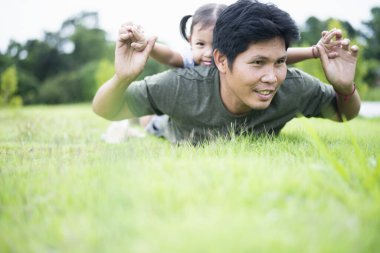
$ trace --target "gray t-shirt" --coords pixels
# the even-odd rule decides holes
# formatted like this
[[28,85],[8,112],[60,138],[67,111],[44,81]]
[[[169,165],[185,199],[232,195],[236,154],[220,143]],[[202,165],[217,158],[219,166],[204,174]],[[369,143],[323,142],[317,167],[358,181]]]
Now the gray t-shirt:
[[159,74],[148,77],[141,81],[133,82],[128,88],[125,95],[129,107],[132,113],[138,116],[153,114],[161,115],[165,114],[169,116],[164,124],[164,137],[170,141],[175,143],[186,141],[194,143],[217,136],[226,136],[232,133],[236,134],[247,133],[272,133],[276,134],[284,127],[287,122],[301,114],[307,117],[323,117],[322,112],[328,112],[328,108],[336,110],[335,93],[331,85],[326,85],[315,78],[297,69],[288,69],[286,80],[278,90],[269,107],[264,110],[254,110],[242,115],[234,115],[228,111],[221,100],[220,89],[219,73],[216,67],[197,66],[192,68],[169,70]]

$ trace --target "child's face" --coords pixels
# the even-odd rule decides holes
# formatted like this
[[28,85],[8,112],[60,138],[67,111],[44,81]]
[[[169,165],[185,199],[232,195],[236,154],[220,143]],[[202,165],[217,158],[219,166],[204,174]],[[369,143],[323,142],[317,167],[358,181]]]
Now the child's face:
[[192,34],[190,38],[190,44],[191,46],[193,59],[196,65],[201,65],[210,66],[212,63],[212,48],[213,30],[214,26],[208,27],[202,27],[202,24],[197,24],[193,27],[193,31]]

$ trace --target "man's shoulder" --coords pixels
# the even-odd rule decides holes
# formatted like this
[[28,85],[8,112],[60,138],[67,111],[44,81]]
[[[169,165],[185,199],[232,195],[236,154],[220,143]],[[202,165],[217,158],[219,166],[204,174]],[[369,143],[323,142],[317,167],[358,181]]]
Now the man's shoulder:
[[214,78],[218,73],[217,69],[215,66],[211,67],[205,66],[194,66],[196,67],[188,68],[182,68],[174,69],[173,72],[176,75],[182,78],[194,80],[194,79],[205,80],[203,79]]
[[144,78],[144,80],[134,82],[133,86],[137,86],[143,89],[143,87],[148,87],[148,89],[160,89],[158,90],[173,89],[175,90],[179,87],[186,87],[186,89],[190,89],[190,87],[203,86],[211,84],[217,83],[219,79],[219,73],[216,67],[197,66],[192,68],[179,68],[167,70],[163,72],[150,76]]
[[304,78],[305,75],[308,75],[306,73],[299,69],[295,68],[288,68],[287,70],[287,74],[286,79],[300,79]]
[[299,69],[295,68],[288,68],[287,73],[286,80],[285,78],[285,83],[297,83],[298,85],[301,84],[310,85],[313,83],[319,83],[320,81],[319,79]]

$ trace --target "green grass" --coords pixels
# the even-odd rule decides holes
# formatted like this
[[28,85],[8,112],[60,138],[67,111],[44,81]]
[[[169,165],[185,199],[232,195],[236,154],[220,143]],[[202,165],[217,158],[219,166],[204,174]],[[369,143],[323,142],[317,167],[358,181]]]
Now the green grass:
[[376,87],[378,88],[371,88],[365,91],[363,95],[361,95],[361,99],[364,101],[380,101],[380,87]]
[[277,138],[264,137],[250,138],[237,136],[230,141],[220,140],[198,147],[171,145],[165,141],[149,136],[143,139],[130,139],[121,144],[106,144],[99,138],[110,123],[92,114],[89,104],[51,107],[27,107],[19,109],[0,109],[0,252],[136,252],[193,253],[280,252],[330,252],[335,253],[380,252],[380,119],[368,119],[358,118],[345,124],[313,119],[296,119],[289,123]]

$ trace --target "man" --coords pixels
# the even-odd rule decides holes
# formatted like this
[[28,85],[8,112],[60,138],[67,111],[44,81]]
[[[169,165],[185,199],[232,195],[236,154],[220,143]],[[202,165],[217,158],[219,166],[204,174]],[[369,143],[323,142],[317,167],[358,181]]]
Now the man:
[[[164,114],[169,115],[162,122],[152,122],[152,128],[159,128],[160,134],[172,142],[190,141],[196,143],[215,136],[224,136],[230,133],[278,133],[288,121],[301,114],[307,117],[323,117],[342,122],[343,117],[349,120],[358,114],[360,107],[360,98],[355,88],[354,79],[358,48],[349,46],[349,40],[341,38],[339,31],[335,30],[329,32],[324,38],[327,43],[331,42],[334,46],[335,58],[329,59],[324,48],[317,46],[326,76],[331,85],[324,84],[317,79],[297,69],[286,69],[286,51],[292,41],[298,39],[299,34],[295,23],[288,14],[273,5],[247,0],[240,0],[227,8],[218,19],[214,29],[213,46],[214,67],[198,67],[187,69],[170,70],[147,78],[143,81],[133,82],[142,71],[155,42],[155,38],[150,39],[144,50],[140,51],[133,47],[135,40],[132,26],[125,25],[120,29],[115,54],[115,75],[100,88],[94,98],[93,111],[106,119],[115,120],[152,114]],[[331,41],[335,37],[337,41]]]

